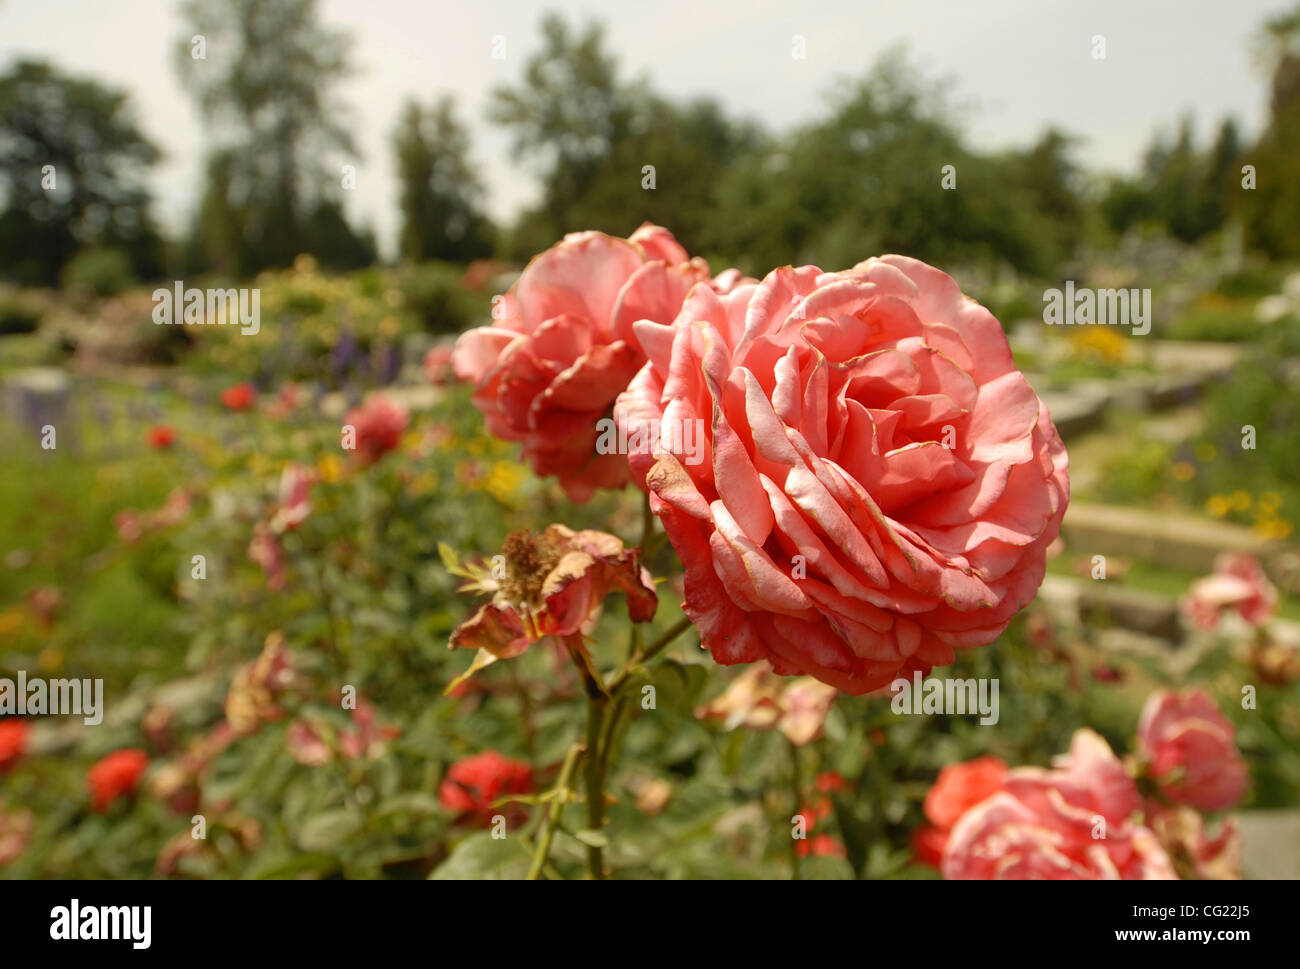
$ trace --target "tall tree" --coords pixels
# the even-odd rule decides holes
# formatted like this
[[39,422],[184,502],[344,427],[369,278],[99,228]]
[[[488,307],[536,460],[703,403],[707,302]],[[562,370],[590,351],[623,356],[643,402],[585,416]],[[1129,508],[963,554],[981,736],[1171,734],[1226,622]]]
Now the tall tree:
[[161,154],[137,128],[125,93],[88,80],[69,76],[38,60],[20,60],[0,80],[0,250],[0,273],[23,282],[53,284],[60,270],[77,249],[90,246],[119,249],[128,257],[137,275],[148,276],[160,271],[161,243],[150,218],[145,176]]
[[543,237],[570,229],[571,209],[589,190],[596,173],[631,129],[640,91],[619,79],[616,58],[605,49],[603,28],[594,21],[578,32],[557,14],[548,14],[542,21],[543,48],[527,60],[521,84],[494,89],[489,108],[490,119],[512,130],[514,157],[539,161],[544,195],[541,213]]
[[485,256],[491,252],[490,225],[480,209],[484,190],[469,158],[470,142],[468,131],[455,116],[453,99],[446,95],[427,110],[412,98],[407,102],[392,140],[401,190],[402,225],[400,232],[401,256],[416,261],[431,259],[464,260]]
[[1267,127],[1244,160],[1255,167],[1257,186],[1255,190],[1241,192],[1248,243],[1275,256],[1292,256],[1300,254],[1300,4],[1288,13],[1278,16],[1265,25],[1257,42],[1263,61],[1271,71],[1270,119]]
[[[324,218],[324,225],[345,238],[315,239],[310,229],[321,225],[318,209],[338,206],[341,189],[339,157],[356,158],[356,146],[344,119],[345,111],[335,94],[338,83],[350,73],[350,37],[319,22],[317,0],[186,0],[182,10],[187,24],[176,62],[183,83],[194,93],[213,143],[198,234],[209,243],[208,258],[216,264],[233,262],[235,270],[245,274],[267,266],[286,265],[299,253],[349,250],[351,230],[341,219]],[[216,248],[217,240],[234,251]]]

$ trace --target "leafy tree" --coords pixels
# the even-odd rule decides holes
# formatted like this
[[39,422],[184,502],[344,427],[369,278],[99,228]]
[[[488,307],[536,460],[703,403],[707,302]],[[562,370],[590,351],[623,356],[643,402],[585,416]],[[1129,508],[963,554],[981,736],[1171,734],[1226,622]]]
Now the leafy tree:
[[732,253],[749,272],[793,261],[843,269],[874,253],[897,252],[941,263],[962,259],[1005,262],[1023,269],[1045,272],[1074,246],[1072,226],[1080,214],[1066,137],[1052,132],[1027,154],[980,155],[965,146],[948,102],[946,85],[923,78],[909,63],[903,50],[894,50],[859,80],[843,80],[831,100],[831,113],[769,143],[757,156],[741,160],[725,179],[720,195],[722,208],[715,221],[731,238],[719,248]]
[[523,79],[518,86],[500,86],[492,92],[489,117],[513,132],[512,153],[517,160],[530,160],[539,171],[544,188],[541,210],[526,217],[516,244],[527,249],[537,244],[548,245],[558,235],[575,227],[573,207],[587,194],[600,168],[606,163],[614,149],[632,130],[637,103],[645,93],[619,80],[616,59],[604,49],[603,27],[591,22],[580,32],[571,28],[559,15],[549,14],[542,20],[543,48],[526,61]]
[[[329,253],[357,253],[366,246],[338,216],[339,167],[331,163],[341,155],[356,158],[356,146],[344,120],[346,113],[334,93],[338,83],[350,73],[349,37],[319,23],[317,0],[186,0],[183,10],[187,25],[177,59],[178,71],[202,111],[213,141],[197,232],[209,263],[246,275],[267,266],[286,266],[299,252],[314,252],[326,263]],[[202,36],[203,58],[196,58],[195,36]],[[322,229],[333,234],[324,238],[313,233]]]
[[150,276],[160,272],[161,244],[149,214],[150,197],[144,186],[145,175],[161,154],[136,127],[126,93],[62,73],[42,61],[20,60],[0,80],[0,244],[0,273],[19,281],[36,284],[55,284],[62,268],[81,247],[120,250],[137,275]]
[[401,255],[410,260],[467,260],[488,255],[491,250],[490,225],[480,209],[484,190],[469,158],[470,134],[455,116],[453,100],[448,95],[427,110],[413,99],[408,101],[392,139],[401,189],[402,226],[400,232]]
[[1255,190],[1241,192],[1248,244],[1275,256],[1293,256],[1300,253],[1300,9],[1300,4],[1290,12],[1275,18],[1266,24],[1258,40],[1261,56],[1272,69],[1269,125],[1244,160],[1256,167],[1257,185]]

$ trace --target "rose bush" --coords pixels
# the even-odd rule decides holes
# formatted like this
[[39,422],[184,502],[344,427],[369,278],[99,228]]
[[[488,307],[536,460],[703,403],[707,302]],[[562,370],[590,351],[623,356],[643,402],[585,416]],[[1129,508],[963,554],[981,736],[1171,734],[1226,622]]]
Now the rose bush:
[[[632,328],[648,359],[614,409],[629,444],[629,462],[685,566],[685,610],[716,660],[725,664],[768,660],[779,673],[811,675],[853,694],[879,689],[895,678],[952,662],[955,649],[989,644],[1036,592],[1068,501],[1067,456],[1046,409],[1014,364],[1002,327],[986,309],[965,297],[949,276],[915,259],[888,255],[833,274],[811,266],[773,270],[760,284],[741,282],[725,294],[696,284],[671,324],[641,319]],[[682,446],[694,427],[703,433],[702,459],[695,462]]]

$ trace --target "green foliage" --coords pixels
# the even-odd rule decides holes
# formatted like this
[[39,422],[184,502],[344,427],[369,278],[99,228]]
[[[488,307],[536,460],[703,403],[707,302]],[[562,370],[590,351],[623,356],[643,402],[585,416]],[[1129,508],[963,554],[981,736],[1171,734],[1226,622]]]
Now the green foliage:
[[[288,266],[299,253],[315,253],[324,264],[344,269],[373,261],[374,242],[354,233],[341,215],[341,198],[321,187],[340,185],[339,168],[330,163],[342,153],[357,157],[346,110],[335,93],[338,83],[351,73],[350,36],[319,23],[317,0],[189,0],[182,6],[186,23],[176,53],[177,72],[183,84],[191,90],[216,144],[209,157],[195,235],[200,250],[189,257],[198,266],[242,277],[264,268]],[[201,34],[207,49],[221,55],[196,59],[192,38]]]
[[32,298],[26,297],[19,291],[0,289],[0,336],[31,333],[35,331],[43,315],[43,311]]
[[400,232],[400,248],[403,258],[417,262],[428,260],[466,260],[488,256],[491,251],[491,227],[481,211],[483,189],[469,158],[469,135],[455,115],[453,100],[448,95],[427,109],[413,99],[408,101],[392,141],[401,189],[402,226]]
[[414,315],[423,329],[431,333],[457,333],[487,319],[490,309],[490,296],[486,293],[476,294],[467,290],[463,282],[463,270],[456,266],[438,262],[427,262],[416,265],[405,265],[398,270],[397,277],[405,307]]
[[148,168],[159,159],[159,151],[139,131],[124,92],[62,73],[42,61],[19,60],[0,80],[0,276],[28,284],[53,284],[78,247],[94,246],[118,249],[127,257],[134,272],[145,277],[158,273],[161,245],[148,213],[149,196],[143,184]]
[[97,297],[105,297],[119,294],[135,283],[129,260],[122,251],[110,249],[87,249],[79,252],[64,267],[60,279],[63,289],[73,294]]

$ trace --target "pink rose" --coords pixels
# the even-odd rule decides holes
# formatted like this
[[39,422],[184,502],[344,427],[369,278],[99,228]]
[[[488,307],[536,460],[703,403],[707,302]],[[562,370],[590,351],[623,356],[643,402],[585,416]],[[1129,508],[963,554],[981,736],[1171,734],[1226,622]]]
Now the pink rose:
[[1204,811],[1221,811],[1235,806],[1243,796],[1247,783],[1247,770],[1235,744],[1233,725],[1223,717],[1212,698],[1203,690],[1194,688],[1181,691],[1158,691],[1148,698],[1138,723],[1138,747],[1162,793],[1172,802],[1190,805]]
[[767,660],[782,674],[808,674],[856,695],[953,660],[955,649],[991,643],[1036,592],[1068,501],[1067,456],[1046,410],[1015,365],[1001,326],[985,308],[963,296],[951,277],[915,259],[889,255],[834,274],[809,266],[774,270],[758,285],[740,282],[727,295],[696,285],[671,326],[641,320],[634,328],[649,360],[614,408],[634,471],[686,568],[684,608],[717,661],[726,664]]
[[1132,818],[1142,807],[1136,786],[1103,738],[1086,728],[1075,733],[1069,754],[1057,760],[1055,769],[1019,768],[1007,773],[1001,789],[962,814],[953,827],[942,855],[942,871],[946,879],[1172,879],[1177,877],[1165,851],[1151,831]]
[[707,264],[688,255],[667,230],[646,223],[627,240],[592,231],[571,234],[531,261],[494,314],[494,324],[466,332],[458,341],[452,360],[457,377],[475,382],[474,403],[484,413],[489,431],[500,439],[522,442],[524,454],[538,475],[555,475],[571,498],[582,502],[601,487],[621,487],[629,479],[625,455],[614,453],[597,454],[598,421],[609,416],[610,407],[646,359],[631,325],[642,318],[665,324],[676,315],[693,284],[709,279]]
[[427,352],[422,362],[423,373],[428,381],[436,387],[445,384],[453,374],[452,362],[453,356],[453,347],[440,345],[432,348]]
[[311,510],[311,491],[318,478],[313,470],[291,461],[283,469],[280,482],[278,503],[273,507],[269,523],[271,531],[277,534],[294,529],[309,517]]
[[1257,628],[1266,624],[1277,611],[1278,593],[1255,558],[1245,554],[1224,554],[1217,557],[1213,573],[1192,583],[1187,596],[1181,602],[1183,610],[1200,628],[1211,629],[1216,627],[1223,612],[1230,608],[1234,609],[1251,625]]
[[755,664],[734,679],[721,694],[695,711],[697,717],[722,722],[725,729],[730,730],[740,726],[753,730],[779,729],[794,746],[804,746],[820,736],[826,719],[838,695],[837,689],[810,677],[787,679],[776,676],[766,664]]

